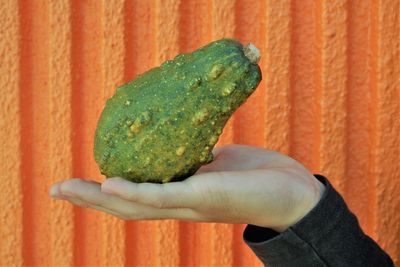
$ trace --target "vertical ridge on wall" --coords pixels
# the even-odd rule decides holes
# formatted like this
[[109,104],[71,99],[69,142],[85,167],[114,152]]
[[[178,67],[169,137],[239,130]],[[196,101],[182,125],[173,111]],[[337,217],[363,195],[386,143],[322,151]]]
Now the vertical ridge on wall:
[[[83,110],[83,95],[82,91],[83,79],[80,77],[83,72],[83,62],[82,55],[83,51],[82,47],[83,35],[83,18],[81,9],[81,4],[80,0],[70,1],[71,17],[70,16],[71,31],[71,100],[72,104],[71,115],[71,130],[72,162],[72,176],[75,177],[83,176],[83,171],[81,149],[84,127],[81,127],[81,117]],[[73,265],[83,265],[84,263],[85,251],[78,246],[79,243],[84,243],[85,233],[82,210],[77,207],[73,207],[74,233],[73,253],[74,259]]]
[[320,160],[320,171],[328,177],[338,191],[343,192],[345,180],[346,138],[346,90],[348,70],[347,63],[347,22],[348,18],[347,11],[348,0],[331,1],[323,2],[322,7],[322,27],[323,31],[322,40],[322,74],[321,72],[322,83],[320,103],[321,117],[320,125],[321,130],[320,147],[320,152],[318,157]]
[[315,5],[310,1],[292,0],[292,33],[291,62],[292,66],[291,71],[291,113],[292,123],[290,133],[290,155],[300,162],[313,172],[317,170],[318,163],[314,156],[318,145],[319,128],[318,125],[318,109],[315,104],[319,99],[317,96],[317,79],[318,69],[317,67],[320,53],[317,46],[317,24],[313,19],[319,15],[317,12],[317,2]]
[[[234,124],[236,136],[234,141],[237,143],[259,146],[264,146],[264,123],[254,123],[255,121],[260,122],[264,120],[265,103],[263,102],[265,89],[264,82],[263,82],[257,89],[237,111],[235,114],[235,120]],[[245,45],[251,42],[257,47],[261,47],[264,41],[259,38],[260,26],[259,21],[264,14],[260,14],[261,1],[253,1],[237,0],[235,9],[236,13],[236,25],[235,34],[241,42]]]
[[[235,5],[236,1],[217,1],[213,2],[208,0],[210,12],[209,10],[210,17],[209,19],[211,23],[209,25],[209,37],[208,42],[210,42],[222,38],[231,38],[234,36],[235,24],[235,18],[232,18],[232,14],[235,14]],[[236,116],[232,116],[228,121],[225,126],[217,144],[217,146],[223,145],[230,144],[234,143],[234,139],[235,132],[234,128]],[[224,22],[224,15],[226,19],[226,13],[230,14],[229,21],[225,20]],[[229,9],[230,13],[227,12]]]
[[[100,16],[101,12],[100,1],[84,1],[74,0],[72,3],[72,45],[73,101],[77,102],[74,107],[72,116],[74,128],[73,150],[74,164],[73,176],[77,177],[98,180],[99,182],[100,178],[98,168],[94,161],[93,154],[93,147],[94,133],[100,111],[103,105],[102,84],[100,73],[102,73],[101,64],[101,43],[102,33]],[[75,207],[75,223],[76,233],[74,242],[75,250],[74,248],[75,265],[94,265],[98,266],[102,264],[102,248],[100,245],[102,240],[101,231],[101,224],[99,220],[99,212],[97,211]]]
[[[179,52],[179,37],[178,33],[179,25],[179,18],[178,14],[179,6],[181,1],[171,0],[156,0],[155,7],[156,16],[155,17],[156,21],[155,30],[155,48],[156,60],[155,65],[159,65],[164,61],[173,57]],[[154,251],[153,258],[155,261],[155,265],[162,266],[174,266],[179,265],[180,258],[179,243],[179,223],[174,220],[167,220],[163,221],[158,221],[154,223],[156,233],[154,237]]]
[[[379,1],[377,11],[377,48],[377,67],[376,92],[373,94],[377,101],[375,102],[376,125],[377,133],[375,137],[376,150],[374,152],[375,197],[375,205],[376,209],[375,218],[376,223],[374,229],[377,237],[377,241],[391,254],[395,263],[399,265],[400,261],[399,255],[400,243],[399,237],[400,235],[400,214],[397,209],[400,205],[400,199],[396,197],[400,189],[400,168],[399,164],[400,160],[400,101],[399,97],[400,87],[400,40],[399,36],[400,30],[400,19],[399,15],[400,5],[399,1]],[[393,229],[392,233],[387,229]]]
[[[49,140],[50,138],[48,175],[52,183],[71,177],[72,173],[71,123],[71,112],[72,108],[71,97],[71,67],[70,63],[71,55],[71,43],[70,6],[69,1],[65,0],[54,2],[50,2],[49,15],[50,13],[50,37],[49,62],[50,66],[49,70],[50,106],[50,131]],[[73,208],[68,202],[51,200],[50,230],[51,236],[50,248],[51,258],[50,265],[56,265],[69,266],[73,265]]]
[[349,207],[357,214],[360,222],[364,229],[368,231],[371,229],[368,217],[368,202],[363,200],[368,199],[370,185],[368,180],[369,174],[368,166],[370,166],[370,136],[369,127],[370,123],[369,108],[371,101],[368,84],[368,51],[369,45],[368,32],[368,28],[370,24],[368,9],[369,5],[368,1],[348,1],[348,63],[347,100],[347,104],[346,113],[347,117],[346,130],[346,165],[344,196],[348,203]]
[[[208,35],[211,14],[208,12],[208,2],[204,1],[190,0],[184,0],[186,1],[181,1],[179,9],[180,18],[179,25],[179,51],[185,53],[190,52],[204,45],[210,41]],[[210,265],[208,258],[211,253],[210,241],[210,232],[208,226],[205,224],[185,221],[181,221],[179,226],[180,266]]]
[[[111,1],[103,1],[101,3],[101,16],[102,36],[107,36],[107,38],[102,38],[102,83],[103,93],[101,97],[101,108],[103,108],[107,100],[114,94],[116,87],[122,85],[124,78],[124,60],[125,56],[124,37],[124,4],[125,0]],[[101,265],[106,266],[116,265],[121,266],[125,264],[125,225],[124,221],[109,214],[101,214],[102,222],[101,226],[102,230],[102,240]]]
[[264,138],[265,147],[286,154],[290,153],[291,137],[291,132],[293,129],[293,121],[294,117],[291,113],[292,105],[294,101],[292,89],[296,81],[292,79],[292,51],[293,47],[292,42],[293,38],[292,23],[293,4],[291,0],[279,1],[278,5],[276,1],[270,0],[265,2],[265,6],[262,10],[266,13],[265,24],[263,28],[265,43],[263,44],[264,56],[262,56],[260,63],[266,88],[264,99],[265,107]]
[[190,52],[198,48],[198,47],[206,45],[210,40],[208,37],[209,31],[208,24],[210,24],[210,16],[211,14],[207,12],[208,8],[208,4],[204,1],[190,0],[185,0],[180,2],[179,13],[180,17],[179,28],[179,43],[181,52]]
[[0,53],[1,57],[0,72],[2,75],[0,79],[0,86],[2,94],[0,98],[0,112],[1,116],[0,125],[1,132],[0,137],[1,148],[0,149],[0,170],[2,186],[2,196],[0,199],[0,218],[1,222],[0,233],[0,266],[23,266],[22,249],[22,244],[23,240],[22,231],[22,212],[23,208],[21,186],[21,154],[23,148],[20,143],[21,137],[21,129],[19,95],[21,92],[19,89],[21,73],[20,71],[22,61],[19,44],[20,38],[20,30],[18,2],[14,1],[9,1],[0,5],[0,30],[1,34],[0,43]]
[[[155,15],[151,8],[152,5],[150,1],[134,0],[136,1],[125,1],[125,75],[124,80],[127,82],[134,79],[135,76],[154,66],[155,37],[154,28]],[[152,264],[152,252],[149,248],[151,243],[149,237],[153,236],[153,229],[152,225],[145,221],[130,221],[126,223],[125,252],[126,266],[143,266]]]
[[33,63],[31,57],[32,57],[31,38],[31,26],[32,22],[30,5],[25,5],[20,1],[18,1],[20,29],[20,41],[18,45],[20,46],[19,71],[20,84],[19,85],[19,99],[21,131],[20,135],[21,159],[21,193],[23,210],[22,211],[22,221],[23,241],[21,245],[22,249],[23,265],[33,265],[33,256],[31,252],[31,248],[33,240],[33,229],[30,223],[30,219],[33,213],[31,197],[32,197],[31,191],[33,182],[32,167],[32,143],[30,142],[32,133],[33,110],[32,99],[32,71]]
[[[257,89],[235,113],[232,122],[234,130],[234,138],[231,142],[249,145],[264,146],[264,113],[265,107],[264,100],[265,85],[263,80]],[[260,37],[261,22],[265,16],[261,11],[261,1],[254,1],[250,2],[242,0],[236,0],[234,14],[235,14],[234,29],[235,36],[244,46],[252,42],[257,48],[261,49],[261,60],[263,59],[262,48],[265,44],[264,40]],[[233,232],[234,240],[234,265],[239,265],[243,266],[250,263],[255,264],[254,255],[244,243],[242,239],[242,234],[244,229],[244,225],[234,225]]]
[[314,2],[315,6],[313,11],[315,18],[315,29],[314,38],[315,45],[314,49],[315,57],[313,74],[313,79],[315,84],[314,99],[312,108],[313,108],[315,120],[314,130],[313,145],[311,153],[312,158],[314,165],[312,169],[319,173],[321,172],[321,162],[320,158],[321,154],[321,145],[322,133],[321,129],[322,123],[322,92],[324,84],[323,73],[323,52],[324,46],[323,17],[323,4],[326,3],[322,0],[318,0]]
[[[210,240],[209,240],[211,247],[211,253],[207,256],[211,258],[211,266],[232,266],[234,257],[232,248],[237,244],[233,243],[234,226],[230,224],[215,224],[213,223],[208,226]],[[211,5],[212,22],[211,27],[212,27],[211,32],[212,41],[220,39],[225,37],[230,38],[234,36],[235,18],[234,16],[235,12],[235,1],[225,0],[213,1]],[[234,118],[229,121],[223,130],[224,132],[220,142],[227,143],[233,143],[235,134],[234,129],[234,122],[237,118]]]
[[266,148],[279,151],[286,154],[290,152],[290,131],[292,122],[291,111],[291,84],[297,82],[291,80],[291,64],[292,18],[291,20],[292,7],[291,0],[280,1],[278,5],[272,0],[266,2],[265,10],[266,14],[264,33],[265,43],[265,56],[261,60],[261,64],[266,87],[265,100],[265,132],[264,136]]
[[[20,93],[25,96],[21,99],[22,114],[31,113],[28,117],[21,117],[21,120],[31,120],[23,124],[22,146],[27,145],[22,163],[23,172],[22,174],[24,214],[23,222],[24,232],[24,265],[50,265],[50,259],[47,254],[51,239],[50,226],[50,208],[47,191],[51,181],[48,172],[48,164],[50,159],[48,151],[50,141],[49,134],[49,122],[50,106],[49,102],[50,90],[48,82],[49,74],[49,20],[49,6],[47,1],[40,0],[27,3],[19,1],[23,29],[21,41],[26,44],[22,46],[24,56],[21,60],[21,64],[27,64],[29,68],[28,73],[20,73],[24,78],[21,84]],[[25,109],[26,104],[31,110]]]
[[369,177],[368,212],[368,216],[371,229],[370,233],[372,237],[376,237],[376,194],[375,190],[376,180],[375,168],[376,169],[375,152],[377,148],[377,137],[378,133],[377,124],[377,107],[376,102],[378,101],[377,92],[378,91],[377,86],[378,85],[377,78],[377,68],[378,46],[378,0],[371,0],[369,8],[370,23],[369,32],[369,56],[368,61],[370,67],[369,72],[369,88],[371,96],[370,116],[371,120],[369,131],[370,131],[371,152],[370,154]]

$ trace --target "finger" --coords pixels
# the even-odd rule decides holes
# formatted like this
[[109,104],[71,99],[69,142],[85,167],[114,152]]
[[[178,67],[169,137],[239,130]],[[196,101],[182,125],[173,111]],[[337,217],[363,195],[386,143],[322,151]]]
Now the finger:
[[159,209],[148,206],[141,205],[130,203],[125,203],[122,205],[117,205],[114,209],[96,205],[85,201],[76,196],[66,197],[66,200],[75,205],[85,208],[89,208],[93,209],[110,214],[121,219],[126,220],[153,220],[170,219],[174,219],[194,221],[208,221],[198,213],[190,209],[185,208],[171,209]]
[[146,183],[134,183],[118,177],[107,179],[101,186],[102,192],[113,194],[125,199],[154,207],[159,209],[184,208],[192,208],[199,204],[198,201],[198,196],[189,183],[185,182],[172,182],[164,184]]
[[68,196],[68,200],[80,206],[94,209],[109,213],[121,218],[138,220],[149,219],[182,219],[184,218],[189,219],[191,215],[190,212],[184,212],[183,209],[160,209],[150,205],[144,205],[144,203],[135,203],[125,199],[121,198],[117,195],[112,195],[108,193],[101,192],[99,183],[95,182],[90,182],[79,179],[72,179],[64,182],[61,186],[61,192]]
[[173,219],[195,221],[197,222],[202,221],[208,221],[198,213],[190,209],[185,208],[171,209],[159,209],[148,206],[139,205],[130,203],[127,205],[119,205],[116,210],[111,209],[85,202],[77,197],[71,197],[67,200],[75,205],[85,208],[89,208],[93,209],[107,213],[124,220],[154,220]]
[[103,207],[94,205],[86,202],[76,197],[70,197],[66,200],[73,204],[84,208],[89,208],[97,210],[114,216],[119,218],[120,219],[125,220],[129,220],[129,218],[122,214],[116,211]]
[[90,208],[98,210],[107,213],[111,214],[117,217],[125,220],[129,219],[128,214],[130,213],[130,209],[134,209],[136,207],[132,207],[131,203],[127,203],[126,201],[100,191],[100,184],[96,182],[92,181],[86,181],[79,179],[72,179],[66,181],[59,186],[60,188],[61,194],[66,194],[65,199],[74,204],[86,208]]
[[49,194],[52,197],[58,199],[66,200],[68,198],[62,194],[60,190],[62,182],[58,182],[58,183],[53,184],[50,189]]
[[100,183],[92,181],[88,181],[80,179],[71,179],[66,181],[61,184],[60,189],[61,194],[65,195],[71,198],[78,198],[82,201],[88,204],[110,209],[113,209],[115,205],[124,203],[115,203],[119,200],[114,196],[101,192],[100,187]]
[[78,198],[70,197],[69,197],[65,199],[67,200],[67,201],[75,205],[79,206],[83,208],[87,208],[91,207],[91,205],[83,201],[76,199]]

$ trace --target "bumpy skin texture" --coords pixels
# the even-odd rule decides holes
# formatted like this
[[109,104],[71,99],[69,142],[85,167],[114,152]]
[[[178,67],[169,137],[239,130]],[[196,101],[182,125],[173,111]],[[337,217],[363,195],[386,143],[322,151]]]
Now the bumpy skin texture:
[[211,43],[189,54],[180,54],[173,60],[169,60],[139,76],[134,80],[117,88],[116,93],[107,103],[102,113],[96,130],[94,152],[95,159],[102,173],[108,177],[119,176],[135,182],[152,182],[161,183],[182,180],[193,174],[204,164],[211,162],[213,158],[211,151],[218,140],[224,126],[231,115],[253,92],[261,80],[261,72],[258,65],[250,62],[243,52],[243,46],[235,40],[223,39]]

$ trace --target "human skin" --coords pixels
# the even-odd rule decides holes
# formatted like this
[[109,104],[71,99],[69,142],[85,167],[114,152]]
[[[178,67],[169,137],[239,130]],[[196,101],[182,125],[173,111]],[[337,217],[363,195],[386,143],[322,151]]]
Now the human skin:
[[281,232],[297,222],[307,214],[319,201],[324,191],[324,186],[302,165],[294,159],[274,151],[254,147],[239,145],[228,145],[213,150],[214,161],[202,167],[192,176],[183,181],[162,184],[148,183],[134,183],[118,177],[106,179],[103,183],[74,178],[53,184],[50,190],[50,195],[54,198],[67,201],[82,207],[94,209],[111,214],[124,220],[150,220],[175,219],[202,222],[234,223],[249,224],[270,228]]

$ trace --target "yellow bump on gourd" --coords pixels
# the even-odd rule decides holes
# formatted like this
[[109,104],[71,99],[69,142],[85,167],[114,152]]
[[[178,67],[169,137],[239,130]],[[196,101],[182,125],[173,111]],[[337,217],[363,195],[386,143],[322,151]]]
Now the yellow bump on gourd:
[[218,140],[218,136],[212,136],[209,140],[209,144],[212,145],[214,145]]
[[178,156],[182,156],[183,155],[185,151],[185,147],[183,146],[179,147],[176,151],[176,155]]
[[205,157],[207,156],[202,154],[199,159],[200,162],[202,163],[206,162],[207,158]]
[[138,133],[142,127],[142,125],[136,123],[136,120],[130,127],[130,131],[133,133]]
[[210,146],[205,146],[204,150],[203,150],[202,154],[208,154],[209,153],[211,149]]
[[168,183],[171,179],[171,177],[166,177],[162,179],[161,182],[164,183]]
[[104,139],[107,143],[111,141],[112,137],[112,135],[109,131],[104,137]]
[[209,146],[206,146],[202,152],[201,151],[200,161],[205,162],[209,156]]
[[151,160],[151,158],[150,157],[146,157],[143,162],[144,164],[144,166],[148,166],[150,164]]
[[133,133],[137,133],[146,125],[150,122],[151,118],[151,113],[147,111],[143,112],[134,120],[134,121],[130,127],[130,131]]
[[195,114],[192,120],[193,124],[198,125],[204,122],[208,117],[210,113],[209,113],[208,109],[203,109],[201,110]]
[[135,123],[139,125],[144,125],[148,123],[151,119],[151,113],[148,111],[144,111],[146,112],[142,112],[135,120]]
[[226,113],[230,111],[231,110],[231,106],[229,104],[225,104],[227,105],[223,105],[221,108],[221,111],[224,113]]
[[189,82],[189,88],[192,89],[196,89],[200,86],[201,82],[201,78],[199,77],[197,77],[195,78]]
[[201,163],[208,163],[212,161],[213,159],[213,155],[210,153],[202,153],[199,159]]
[[229,95],[233,92],[234,92],[236,88],[236,84],[232,83],[229,84],[223,87],[222,91],[222,95],[224,96],[228,96]]
[[221,64],[215,64],[212,68],[208,75],[208,78],[212,80],[216,79],[217,78],[221,75],[224,70],[224,66]]

